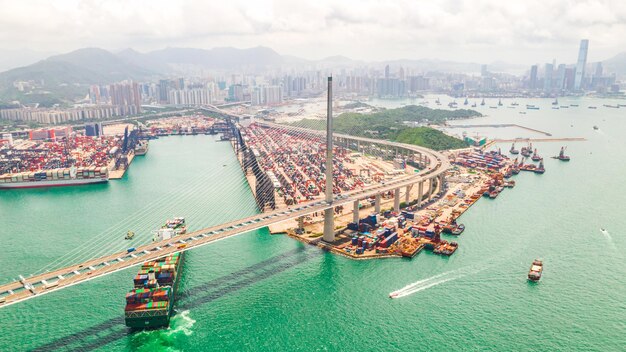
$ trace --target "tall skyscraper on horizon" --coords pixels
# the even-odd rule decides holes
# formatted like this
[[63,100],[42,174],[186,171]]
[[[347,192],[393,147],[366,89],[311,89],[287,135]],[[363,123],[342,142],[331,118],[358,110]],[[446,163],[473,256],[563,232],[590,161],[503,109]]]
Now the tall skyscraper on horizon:
[[538,65],[532,65],[531,68],[530,73],[529,84],[529,88],[532,89],[536,89],[537,87],[537,81],[538,69]]
[[585,65],[586,67],[588,49],[589,41],[586,39],[582,39],[580,45],[578,59],[576,67],[575,77],[574,90],[581,90],[585,74]]
[[387,65],[385,67],[385,77],[386,79],[390,78],[390,67],[391,66]]
[[545,92],[549,92],[552,90],[554,65],[549,63],[545,63],[544,76],[544,90]]

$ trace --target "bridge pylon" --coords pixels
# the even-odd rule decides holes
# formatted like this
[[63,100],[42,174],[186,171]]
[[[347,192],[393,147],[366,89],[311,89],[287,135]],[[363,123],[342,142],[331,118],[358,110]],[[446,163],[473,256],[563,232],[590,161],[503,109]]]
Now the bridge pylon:
[[[326,140],[326,168],[325,173],[326,178],[325,201],[329,204],[333,204],[333,149],[332,126],[332,77],[328,77],[327,117]],[[334,215],[334,208],[325,209],[324,216],[324,227],[323,240],[327,242],[335,242]]]

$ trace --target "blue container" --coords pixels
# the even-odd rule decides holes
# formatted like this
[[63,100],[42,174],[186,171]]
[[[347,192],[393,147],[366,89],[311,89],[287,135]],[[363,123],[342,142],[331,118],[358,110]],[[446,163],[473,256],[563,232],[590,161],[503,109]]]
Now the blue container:
[[350,230],[354,231],[358,231],[359,229],[359,225],[355,223],[349,223],[347,227]]
[[352,236],[352,240],[351,244],[353,245],[356,245],[358,240],[358,238],[359,237],[355,236],[353,238]]
[[387,210],[388,211],[384,211],[383,216],[388,219],[389,218],[391,217],[391,211]]

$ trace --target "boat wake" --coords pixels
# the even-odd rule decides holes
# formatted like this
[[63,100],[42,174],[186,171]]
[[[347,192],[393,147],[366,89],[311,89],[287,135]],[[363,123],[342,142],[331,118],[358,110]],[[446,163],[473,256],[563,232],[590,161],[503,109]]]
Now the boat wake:
[[604,229],[600,229],[600,232],[610,241],[612,241],[612,238],[609,232],[607,231],[609,230]]
[[185,334],[183,335],[189,336],[193,334],[192,328],[196,321],[189,316],[190,310],[186,310],[181,313],[174,316],[171,322],[171,325],[169,329],[167,329],[167,334],[172,335],[177,334],[181,332]]
[[417,281],[406,286],[398,290],[391,292],[389,295],[390,298],[401,298],[427,289],[444,283],[453,280],[463,277],[465,275],[460,275],[449,277],[457,271],[450,271],[443,273],[428,278]]

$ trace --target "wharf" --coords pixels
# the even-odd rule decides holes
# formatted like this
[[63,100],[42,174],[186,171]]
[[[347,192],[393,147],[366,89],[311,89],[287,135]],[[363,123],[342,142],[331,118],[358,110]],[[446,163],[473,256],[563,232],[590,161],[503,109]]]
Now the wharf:
[[492,140],[496,143],[515,142],[570,142],[583,141],[587,141],[587,139],[582,137],[565,137],[561,138],[525,138],[503,139],[496,139]]
[[548,136],[553,136],[550,133],[540,130],[520,125],[516,124],[468,124],[470,125],[462,124],[463,125],[456,124],[450,125],[452,124],[446,124],[445,127],[448,128],[498,128],[515,127],[529,131],[542,134]]
[[[109,179],[121,179],[124,175],[126,171],[131,164],[135,156],[135,154],[133,153],[129,153],[127,157],[128,157],[128,164],[126,168],[119,169],[117,170],[113,170],[109,171]],[[110,165],[114,165],[114,161],[112,161]]]

